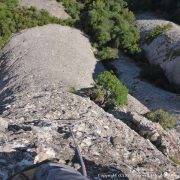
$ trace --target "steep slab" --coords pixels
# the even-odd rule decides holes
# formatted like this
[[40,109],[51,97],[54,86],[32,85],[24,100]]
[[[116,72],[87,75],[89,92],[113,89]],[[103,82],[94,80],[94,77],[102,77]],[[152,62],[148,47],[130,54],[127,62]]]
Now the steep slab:
[[87,99],[65,92],[58,86],[48,87],[44,85],[45,91],[23,93],[15,96],[15,101],[10,103],[2,115],[7,117],[8,126],[4,132],[5,123],[1,132],[0,156],[3,163],[0,167],[1,176],[5,177],[9,174],[33,163],[49,158],[59,158],[61,163],[68,163],[73,166],[77,165],[78,161],[74,161],[76,156],[73,147],[73,141],[68,127],[71,123],[71,128],[75,135],[78,144],[83,155],[89,176],[93,179],[104,174],[108,174],[123,175],[130,178],[147,179],[156,179],[160,178],[175,179],[180,176],[178,167],[173,163],[152,145],[149,140],[144,139],[119,120],[116,119],[111,115],[105,112],[91,101]]

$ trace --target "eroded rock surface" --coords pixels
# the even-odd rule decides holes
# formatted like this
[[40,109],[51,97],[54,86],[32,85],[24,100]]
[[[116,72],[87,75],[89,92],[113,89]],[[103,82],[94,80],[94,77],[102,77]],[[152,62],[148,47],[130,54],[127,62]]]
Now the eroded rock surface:
[[75,157],[73,141],[68,127],[71,123],[71,128],[75,135],[77,143],[81,149],[88,171],[89,176],[93,179],[102,173],[111,174],[123,173],[128,177],[146,179],[147,175],[150,179],[167,177],[170,180],[179,177],[179,171],[178,167],[152,145],[149,140],[144,139],[119,120],[104,111],[87,98],[84,98],[65,92],[61,88],[55,87],[46,87],[46,92],[40,92],[36,94],[32,92],[20,94],[15,97],[16,101],[12,102],[7,108],[4,114],[8,120],[9,124],[5,133],[0,133],[5,137],[1,139],[0,150],[1,161],[3,161],[3,165],[0,166],[2,176],[6,177],[9,174],[35,162],[41,161],[47,158],[59,158],[61,163],[68,163],[72,166],[78,162]]
[[129,120],[131,124],[130,126],[143,137],[148,139],[164,154],[170,157],[174,157],[178,160],[179,159],[180,161],[180,138],[177,133],[173,133],[169,130],[164,130],[161,125],[157,123],[152,123],[154,122],[150,121],[144,117],[134,112],[129,112]]

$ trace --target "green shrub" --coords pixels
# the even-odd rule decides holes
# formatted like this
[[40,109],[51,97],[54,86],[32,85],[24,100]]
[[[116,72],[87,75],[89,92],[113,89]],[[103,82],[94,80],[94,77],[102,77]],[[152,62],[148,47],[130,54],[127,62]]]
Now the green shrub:
[[64,25],[73,23],[69,20],[61,20],[55,17],[50,16],[48,12],[44,10],[40,11],[33,7],[28,8],[20,7],[18,5],[18,1],[16,0],[0,0],[0,47],[1,49],[8,40],[12,33],[14,33],[26,28],[29,28],[37,26],[41,26],[50,23],[55,23]]
[[109,47],[127,50],[134,53],[135,52],[139,51],[139,32],[136,26],[135,22],[135,18],[132,12],[128,10],[127,5],[123,0],[110,0],[112,1],[104,0],[96,0],[94,1],[90,0],[88,1],[90,2],[85,4],[85,9],[86,10],[82,11],[81,18],[85,32],[86,32],[91,35],[93,41],[97,43],[100,49],[103,47]]
[[102,60],[113,60],[117,58],[118,58],[118,49],[114,48],[107,47],[103,48],[97,52],[97,57]]
[[149,43],[150,43],[160,35],[169,30],[172,26],[171,24],[166,24],[168,25],[160,25],[162,26],[159,25],[154,28],[147,36],[146,39],[148,44]]
[[80,3],[79,3],[75,0],[57,0],[58,2],[62,2],[62,4],[65,8],[68,14],[74,19],[79,19],[79,18],[81,7]]
[[180,154],[178,154],[172,157],[169,158],[175,163],[175,164],[180,165]]
[[175,127],[176,123],[176,118],[172,115],[166,111],[162,110],[163,109],[159,109],[151,112],[149,112],[146,114],[145,115],[146,118],[154,122],[158,123],[165,129],[170,129]]
[[127,100],[128,90],[122,83],[112,72],[106,71],[102,73],[97,77],[96,82],[95,89],[97,89],[99,94],[104,94],[106,99],[105,101],[109,103],[108,104],[116,105],[118,106],[127,104]]
[[117,49],[121,49],[133,53],[139,52],[140,48],[139,47],[139,40],[140,38],[139,31],[136,26],[135,18],[132,12],[127,9],[127,3],[123,0],[85,0],[87,1],[81,0],[57,0],[62,2],[66,10],[72,17],[72,18],[77,19],[77,23],[80,27],[82,29],[89,35],[91,40],[93,44],[96,44],[96,47],[99,52],[97,53],[97,57],[103,60],[115,59],[117,55]]

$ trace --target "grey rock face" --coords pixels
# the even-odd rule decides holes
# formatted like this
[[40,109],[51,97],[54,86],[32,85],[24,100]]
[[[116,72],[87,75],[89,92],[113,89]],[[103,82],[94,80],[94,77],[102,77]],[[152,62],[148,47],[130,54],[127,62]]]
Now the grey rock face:
[[146,53],[148,59],[150,63],[160,65],[165,72],[166,75],[170,82],[176,85],[178,90],[180,87],[180,27],[177,25],[168,21],[155,19],[140,19],[136,21],[141,31],[142,39],[143,40],[145,39],[146,35],[158,25],[164,25],[171,24],[172,28],[166,32],[159,36],[149,44],[144,43],[143,47]]
[[91,86],[93,82],[93,78],[94,74],[98,73],[102,66],[97,60],[94,56],[89,40],[83,35],[81,31],[69,27],[57,25],[45,25],[47,26],[33,28],[21,32],[20,34],[13,36],[9,43],[8,43],[4,49],[4,54],[3,58],[10,59],[9,61],[6,61],[6,69],[8,69],[8,77],[5,78],[11,79],[11,75],[13,72],[16,76],[11,83],[15,84],[19,83],[24,88],[27,90],[27,88],[33,90],[36,86],[40,86],[40,84],[51,84],[55,83],[60,82],[62,86],[69,87],[82,88]]
[[[7,111],[11,113],[7,116],[9,118],[9,128],[6,132],[7,140],[0,144],[1,158],[7,166],[0,166],[3,177],[7,176],[13,172],[19,170],[32,163],[41,161],[47,158],[56,158],[60,159],[60,162],[67,162],[73,166],[73,163],[79,163],[73,161],[75,156],[73,140],[68,129],[69,124],[71,124],[71,128],[75,135],[77,143],[79,146],[85,160],[89,176],[93,179],[100,174],[105,173],[110,174],[123,172],[126,176],[131,177],[146,178],[147,175],[151,179],[155,179],[150,176],[162,178],[166,177],[169,179],[174,179],[179,176],[179,172],[178,167],[159,151],[147,140],[141,137],[122,122],[116,119],[111,115],[105,112],[100,108],[88,99],[84,98],[65,92],[57,88],[50,88],[45,94],[34,100],[34,93],[28,93],[23,96],[17,96],[15,101],[11,103],[11,107]],[[50,95],[51,99],[45,99]],[[30,107],[28,103],[33,104],[30,109]]]
[[5,132],[7,130],[8,126],[8,121],[5,119],[0,117],[0,132]]
[[129,121],[131,122],[131,126],[133,126],[136,132],[138,132],[141,136],[146,138],[150,140],[158,149],[166,155],[170,157],[176,157],[177,161],[179,157],[179,161],[180,159],[180,138],[178,133],[173,133],[170,131],[165,131],[160,124],[156,123],[154,123],[150,121],[144,117],[134,112],[130,112],[129,115]]

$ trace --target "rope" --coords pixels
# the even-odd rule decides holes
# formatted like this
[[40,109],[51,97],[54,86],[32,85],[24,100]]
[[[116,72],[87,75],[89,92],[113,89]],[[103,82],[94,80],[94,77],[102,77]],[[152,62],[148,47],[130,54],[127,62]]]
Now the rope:
[[87,177],[87,173],[84,161],[83,160],[81,152],[79,147],[76,142],[74,134],[71,128],[71,126],[68,126],[70,132],[73,139],[74,143],[77,153],[77,154],[79,158],[82,169],[82,174],[86,177]]

